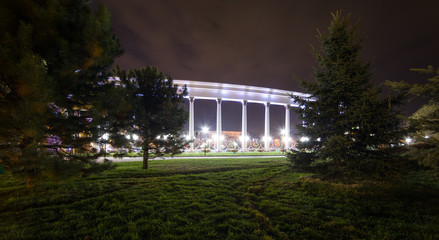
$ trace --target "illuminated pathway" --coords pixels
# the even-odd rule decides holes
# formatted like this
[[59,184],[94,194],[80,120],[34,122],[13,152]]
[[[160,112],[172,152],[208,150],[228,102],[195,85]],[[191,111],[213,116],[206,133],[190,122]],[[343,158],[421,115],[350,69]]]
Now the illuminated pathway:
[[[265,150],[269,152],[270,134],[270,105],[280,105],[285,106],[285,133],[284,137],[287,146],[290,139],[290,107],[299,107],[291,98],[290,95],[309,97],[309,95],[304,93],[275,89],[251,86],[231,84],[194,81],[182,80],[173,80],[174,84],[181,86],[187,85],[189,104],[189,135],[190,139],[195,139],[194,122],[194,101],[197,99],[202,99],[215,100],[217,103],[216,136],[216,151],[221,152],[221,137],[222,127],[221,105],[222,101],[236,101],[242,103],[242,134],[241,138],[242,144],[242,151],[247,151],[247,102],[265,104],[264,144]],[[190,150],[194,151],[194,145],[192,142]]]

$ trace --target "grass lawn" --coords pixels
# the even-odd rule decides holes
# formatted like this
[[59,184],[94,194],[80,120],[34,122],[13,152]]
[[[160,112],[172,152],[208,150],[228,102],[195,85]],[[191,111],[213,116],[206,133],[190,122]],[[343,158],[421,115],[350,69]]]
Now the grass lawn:
[[8,175],[0,175],[0,239],[439,239],[439,177],[425,173],[409,176],[397,183],[365,183],[349,185],[330,183],[317,180],[308,174],[292,171],[286,164],[286,159],[226,159],[160,160],[150,162],[150,169],[146,171],[141,170],[141,162],[118,163],[116,169],[86,179],[40,185],[26,190],[21,184],[12,181]]

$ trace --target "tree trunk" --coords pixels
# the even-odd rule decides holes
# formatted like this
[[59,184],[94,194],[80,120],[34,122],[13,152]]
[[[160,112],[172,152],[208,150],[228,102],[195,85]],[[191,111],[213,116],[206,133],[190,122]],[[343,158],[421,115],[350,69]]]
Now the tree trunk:
[[145,144],[146,146],[143,147],[143,152],[144,150],[143,157],[143,162],[142,169],[148,169],[148,163],[149,153],[149,149],[147,145],[147,144]]

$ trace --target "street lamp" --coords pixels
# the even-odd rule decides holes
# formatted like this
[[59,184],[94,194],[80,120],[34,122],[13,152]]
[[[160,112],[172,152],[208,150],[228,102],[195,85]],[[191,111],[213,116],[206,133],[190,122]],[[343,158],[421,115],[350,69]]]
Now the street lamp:
[[[280,148],[282,155],[285,151],[287,142],[286,141],[286,130],[284,129],[282,129],[280,130],[281,134],[281,140],[280,145],[281,143],[281,150]],[[285,148],[284,146],[285,143]]]
[[106,133],[102,136],[102,138],[104,141],[104,157],[106,157],[107,151],[107,144],[109,139],[109,135],[110,134]]
[[202,128],[202,133],[204,133],[205,137],[205,142],[203,152],[204,152],[204,156],[206,156],[207,148],[208,146],[207,135],[209,131],[209,127],[205,126],[203,127]]

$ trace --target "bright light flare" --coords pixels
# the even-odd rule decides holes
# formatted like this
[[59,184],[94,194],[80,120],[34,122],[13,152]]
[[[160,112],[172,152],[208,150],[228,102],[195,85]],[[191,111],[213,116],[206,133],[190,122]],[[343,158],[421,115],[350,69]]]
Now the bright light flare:
[[[217,140],[218,140],[218,135],[214,134],[213,136],[212,134],[212,139]],[[220,135],[219,138],[220,141],[222,141],[226,138],[225,137],[224,135]]]
[[303,142],[308,142],[310,140],[309,137],[304,136],[300,138],[300,141]]
[[[242,135],[240,137],[239,135],[239,140],[242,142],[244,138]],[[245,137],[246,141],[249,141],[250,137],[248,136]]]
[[264,136],[262,137],[263,141],[271,141],[272,139],[272,137],[270,136]]
[[139,138],[139,136],[135,134],[133,134],[132,137],[133,140],[137,141]]

